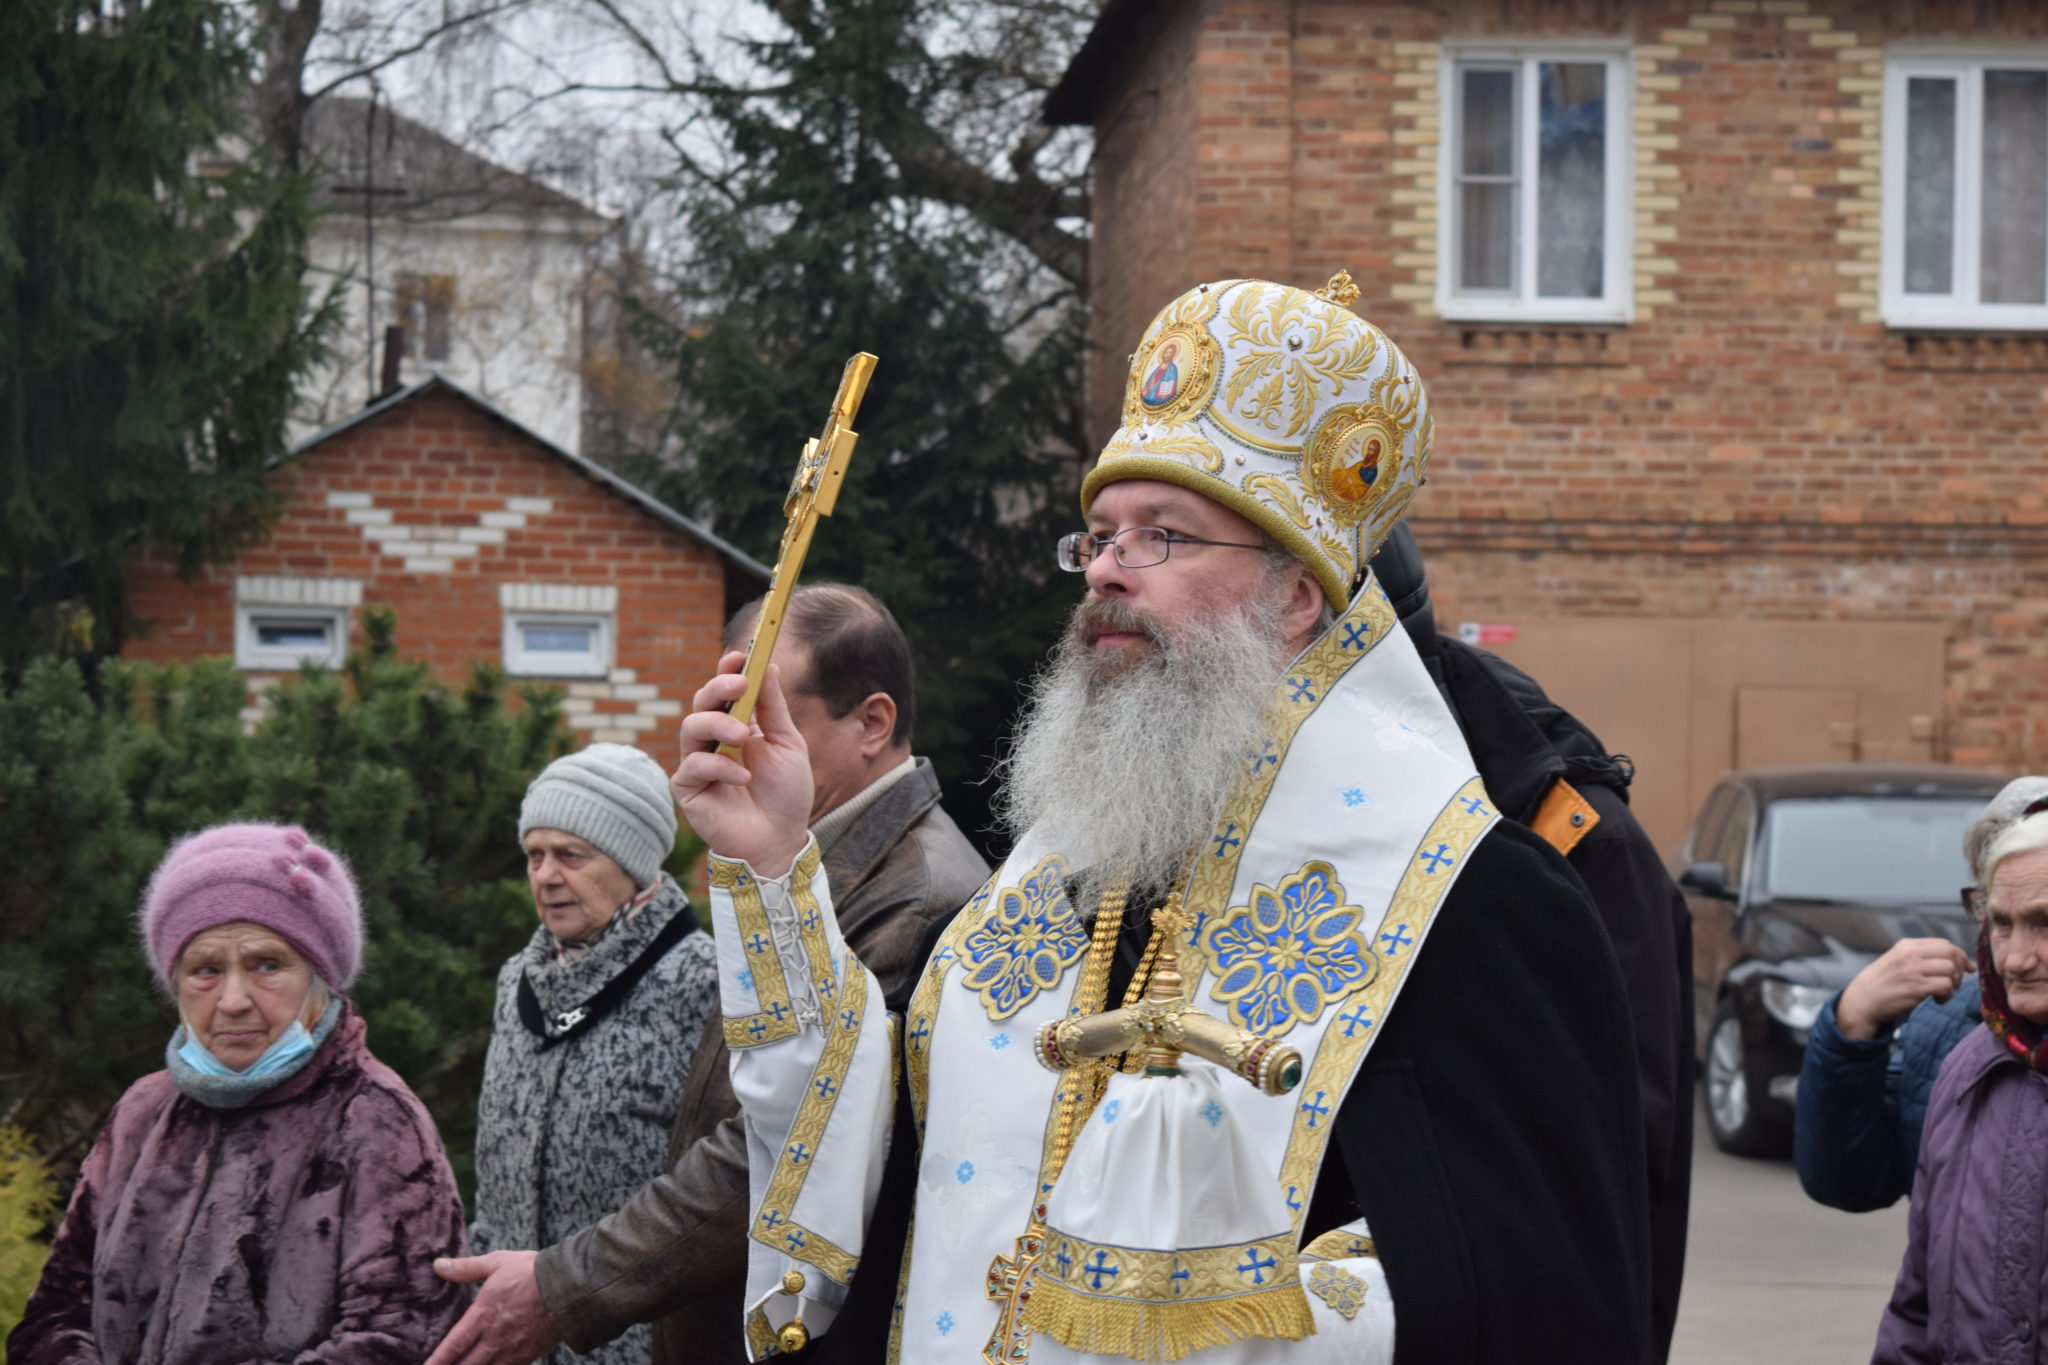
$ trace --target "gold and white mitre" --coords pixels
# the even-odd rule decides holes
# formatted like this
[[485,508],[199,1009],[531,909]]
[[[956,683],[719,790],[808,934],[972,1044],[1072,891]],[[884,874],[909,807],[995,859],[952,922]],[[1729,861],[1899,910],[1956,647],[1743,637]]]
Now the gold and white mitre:
[[1314,572],[1333,608],[1343,610],[1370,558],[1422,483],[1433,429],[1427,399],[1414,366],[1378,328],[1345,307],[1358,293],[1344,273],[1318,294],[1257,279],[1203,284],[1179,296],[1153,319],[1132,359],[1119,426],[1082,486],[1084,513],[1104,485],[1121,479],[1150,478],[1180,484],[1240,513],[1282,544]]

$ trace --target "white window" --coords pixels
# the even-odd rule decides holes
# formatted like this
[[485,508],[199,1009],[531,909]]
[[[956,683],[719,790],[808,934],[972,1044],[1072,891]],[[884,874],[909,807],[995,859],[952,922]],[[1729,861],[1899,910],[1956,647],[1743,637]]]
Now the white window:
[[1449,51],[1444,65],[1437,308],[1446,318],[1533,322],[1625,322],[1631,314],[1631,72],[1625,47],[1516,45]]
[[611,622],[609,616],[543,612],[514,612],[505,617],[504,653],[506,668],[513,676],[538,677],[604,677],[611,668]]
[[236,608],[236,665],[245,669],[295,669],[306,662],[336,668],[346,660],[348,620],[347,608],[303,605],[270,605],[243,603]]
[[1887,66],[1883,116],[1883,205],[1881,313],[1891,326],[2048,330],[2048,53],[1948,54],[1893,58]]

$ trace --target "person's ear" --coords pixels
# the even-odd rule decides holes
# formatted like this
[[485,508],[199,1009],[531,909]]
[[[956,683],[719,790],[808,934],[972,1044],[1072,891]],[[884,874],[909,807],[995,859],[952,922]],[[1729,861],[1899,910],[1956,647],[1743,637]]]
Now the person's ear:
[[864,759],[871,759],[891,746],[897,719],[897,706],[888,693],[876,692],[865,699],[854,709],[860,723],[859,738],[860,751]]
[[1296,643],[1298,647],[1305,647],[1323,608],[1325,600],[1322,588],[1313,574],[1305,566],[1295,565],[1292,587],[1286,598],[1282,620],[1288,638]]

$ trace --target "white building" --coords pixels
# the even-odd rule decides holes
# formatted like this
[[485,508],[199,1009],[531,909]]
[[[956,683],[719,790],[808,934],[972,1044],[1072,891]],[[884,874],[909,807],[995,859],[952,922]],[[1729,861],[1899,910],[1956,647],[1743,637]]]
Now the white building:
[[[325,211],[310,240],[308,284],[318,293],[339,284],[344,314],[328,360],[302,380],[292,440],[346,419],[385,392],[439,374],[480,395],[553,444],[577,452],[583,418],[584,304],[589,249],[608,221],[572,197],[467,151],[430,129],[369,100],[327,97],[307,115],[307,157],[320,167],[319,201]],[[393,374],[385,353],[401,328],[403,341]]]

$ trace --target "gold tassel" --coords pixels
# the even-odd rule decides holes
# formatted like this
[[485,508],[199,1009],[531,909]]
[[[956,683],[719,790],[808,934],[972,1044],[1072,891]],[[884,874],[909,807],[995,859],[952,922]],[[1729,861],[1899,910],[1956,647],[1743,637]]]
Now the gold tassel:
[[1117,1356],[1148,1362],[1174,1362],[1195,1351],[1240,1340],[1259,1339],[1302,1340],[1316,1332],[1312,1309],[1298,1280],[1221,1299],[1168,1302],[1145,1302],[1089,1296],[1048,1276],[1037,1277],[1024,1316],[1025,1326],[1079,1352]]

